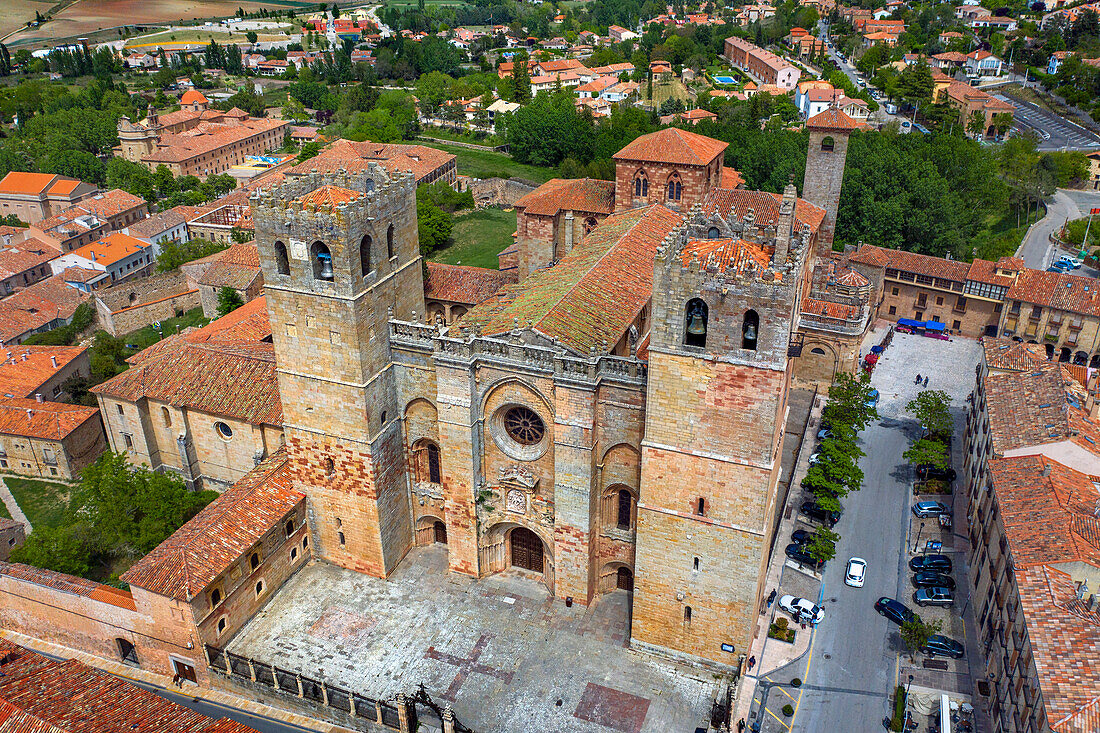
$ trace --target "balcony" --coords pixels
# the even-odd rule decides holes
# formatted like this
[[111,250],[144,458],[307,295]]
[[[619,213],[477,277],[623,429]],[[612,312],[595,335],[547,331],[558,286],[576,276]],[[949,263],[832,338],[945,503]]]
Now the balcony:
[[1083,320],[1075,318],[1068,323],[1068,328],[1073,331],[1080,331],[1083,326]]

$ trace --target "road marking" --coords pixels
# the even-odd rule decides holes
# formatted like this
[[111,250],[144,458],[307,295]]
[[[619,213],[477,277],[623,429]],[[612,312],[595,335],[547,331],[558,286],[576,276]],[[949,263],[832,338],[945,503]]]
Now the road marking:
[[778,686],[778,689],[786,695],[790,700],[795,701],[797,700],[781,686]]
[[[775,719],[789,731],[792,729],[791,726],[786,723],[777,715],[772,711],[769,708],[765,707],[765,711],[772,715]],[[793,724],[793,715],[792,717],[792,726]]]

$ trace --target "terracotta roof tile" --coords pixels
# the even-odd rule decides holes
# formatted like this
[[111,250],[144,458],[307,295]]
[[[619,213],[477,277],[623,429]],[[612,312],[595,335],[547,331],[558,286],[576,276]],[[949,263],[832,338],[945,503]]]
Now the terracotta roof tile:
[[576,352],[587,353],[594,348],[607,351],[619,340],[651,297],[653,266],[656,249],[665,236],[680,224],[681,216],[658,204],[609,216],[554,267],[535,271],[522,282],[504,288],[487,301],[471,309],[458,323],[465,325],[478,325],[487,336],[512,331],[515,321]]
[[14,345],[10,347],[0,347],[0,390],[0,397],[33,398],[43,385],[53,378],[57,373],[67,368],[70,363],[87,352],[87,348],[82,346],[24,346]]
[[63,276],[55,275],[32,285],[1,301],[0,302],[0,344],[13,340],[30,332],[47,327],[59,319],[66,320],[70,319],[78,306],[87,300],[88,296],[65,283]]
[[97,420],[99,411],[95,408],[78,405],[53,402],[38,402],[34,399],[14,398],[0,400],[0,434],[10,435],[56,441],[62,440],[90,420]]
[[729,144],[678,128],[667,128],[637,138],[612,156],[616,160],[633,160],[637,161],[677,163],[702,166],[708,164],[725,151]]
[[290,121],[250,118],[238,120],[229,120],[222,122],[203,122],[192,128],[178,133],[163,133],[158,141],[156,150],[142,157],[143,161],[154,162],[182,162],[243,140],[258,134],[290,127]]
[[[751,209],[757,227],[775,226],[778,222],[779,208],[783,197],[776,193],[722,187],[710,191],[702,205],[704,214],[708,216],[717,212],[725,219],[732,214],[742,221]],[[798,233],[817,233],[826,213],[823,209],[803,199],[798,199],[795,208],[795,228]]]
[[74,659],[55,661],[33,654],[26,657],[17,652],[7,655],[0,678],[0,729],[14,733],[206,733],[242,733],[255,730],[236,723],[226,728],[221,721],[191,710],[123,679],[88,666]]
[[470,305],[475,305],[486,300],[501,288],[518,280],[516,273],[477,267],[427,262],[428,277],[424,284],[424,298]]
[[277,526],[306,497],[292,487],[285,449],[281,449],[245,476],[121,576],[123,581],[148,591],[179,600],[189,601],[202,592],[223,572],[233,565],[273,527]]
[[1026,371],[991,371],[986,377],[986,400],[994,451],[999,455],[1021,448],[1071,440],[1090,452],[1100,456],[1100,424],[1090,418],[1084,408],[1088,399],[1087,391],[1064,366],[1055,362],[1039,362]]
[[858,129],[862,126],[841,110],[834,108],[829,108],[808,119],[806,123],[807,129],[815,129],[819,130],[845,132]]
[[902,250],[894,250],[869,245],[865,245],[850,257],[850,262],[876,265],[927,276],[963,283],[967,280],[971,267],[969,263],[914,253]]
[[66,254],[107,267],[119,261],[152,247],[149,243],[126,234],[115,232]]
[[181,105],[202,104],[208,102],[207,98],[199,91],[194,89],[187,90],[181,97],[180,100]]
[[692,261],[697,262],[705,269],[716,269],[721,271],[732,269],[737,272],[754,274],[769,267],[774,248],[743,239],[721,238],[689,241],[685,244],[681,253],[682,264],[687,267]]
[[298,198],[297,201],[305,206],[316,208],[327,205],[334,209],[341,203],[345,203],[359,198],[365,195],[360,192],[334,185],[324,185]]
[[611,214],[614,210],[615,182],[582,177],[581,179],[552,179],[525,195],[515,202],[514,206],[528,214],[550,216],[557,215],[561,210],[589,213]]
[[744,185],[745,181],[737,170],[728,166],[723,166],[721,173],[720,186],[727,189],[735,189],[739,186]]
[[59,252],[37,239],[32,237],[0,248],[0,279],[11,277],[38,267],[57,257]]
[[286,171],[287,176],[307,175],[315,169],[321,172],[334,172],[343,167],[350,173],[366,170],[372,162],[379,164],[391,174],[408,170],[413,172],[417,182],[456,160],[456,156],[427,146],[376,143],[368,141],[358,142],[341,139],[335,141],[314,157]]
[[141,238],[152,238],[187,222],[184,212],[178,206],[166,211],[158,213],[128,226],[128,232],[133,236]]
[[1091,316],[1100,316],[1100,282],[1093,278],[1029,269],[1023,269],[1019,274],[1014,285],[1009,289],[1007,298],[1040,305],[1059,310]]

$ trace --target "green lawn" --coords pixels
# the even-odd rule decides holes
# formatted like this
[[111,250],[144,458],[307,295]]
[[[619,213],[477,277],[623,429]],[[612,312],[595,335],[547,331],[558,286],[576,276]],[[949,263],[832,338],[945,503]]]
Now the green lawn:
[[[1022,219],[1018,228],[1015,213],[1011,210],[1007,210],[1003,216],[994,215],[987,218],[984,228],[978,232],[971,243],[971,247],[977,250],[977,258],[995,261],[1001,257],[1014,255],[1030,225]],[[1039,212],[1031,212],[1031,224],[1046,214],[1041,208]],[[971,253],[960,253],[968,258]]]
[[126,345],[135,345],[140,349],[144,349],[156,343],[166,336],[174,334],[190,326],[203,326],[209,323],[209,319],[205,318],[202,313],[203,308],[199,307],[186,312],[182,316],[170,318],[160,323],[161,327],[160,332],[151,325],[125,335],[121,338]]
[[455,216],[455,223],[452,233],[452,245],[434,253],[429,259],[433,261],[449,264],[461,264],[496,269],[498,265],[497,254],[512,244],[512,235],[516,228],[516,214],[514,209],[506,210],[489,208]]
[[449,128],[444,128],[429,126],[424,128],[420,134],[425,137],[429,137],[441,141],[455,141],[474,144],[488,147],[492,147],[503,143],[504,141],[500,139],[492,137],[487,137],[479,138],[474,134],[459,131],[457,132]]
[[18,477],[6,476],[2,478],[33,527],[57,527],[63,524],[69,497],[70,487],[66,485],[44,481]]
[[422,144],[442,150],[456,155],[458,174],[479,178],[505,177],[504,178],[518,177],[541,183],[557,176],[557,169],[522,164],[516,162],[507,154],[469,149],[440,142],[418,141]]
[[0,518],[4,518],[11,519],[11,515],[6,505],[2,502],[0,502]]

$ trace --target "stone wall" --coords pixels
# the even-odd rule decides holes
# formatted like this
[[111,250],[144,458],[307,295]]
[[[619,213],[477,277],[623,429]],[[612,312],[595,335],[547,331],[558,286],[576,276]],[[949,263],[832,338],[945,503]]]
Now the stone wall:
[[94,301],[99,322],[103,329],[116,336],[134,331],[147,325],[177,315],[198,305],[198,293],[188,285],[187,280],[182,272],[177,271],[130,281],[95,292]]
[[536,189],[538,184],[516,178],[507,179],[496,177],[484,179],[470,179],[469,188],[478,207],[488,207],[492,206],[511,207],[523,196]]
[[1001,318],[1002,303],[970,297],[960,293],[943,291],[915,284],[885,279],[882,300],[878,309],[878,316],[896,322],[900,317],[924,321],[935,320],[945,324],[953,333],[972,338],[984,336],[988,325],[996,327]]
[[[619,212],[658,203],[677,211],[688,212],[696,203],[701,203],[710,189],[720,185],[723,156],[719,154],[706,166],[616,160],[615,210]],[[681,184],[681,197],[679,201],[669,200],[667,183],[674,174],[679,176]],[[647,193],[643,196],[635,196],[635,177],[643,171],[648,181]]]
[[832,249],[849,137],[848,133],[816,129],[810,129],[807,164],[803,187],[802,198],[824,209],[826,213],[820,226],[817,238],[818,252],[829,253]]
[[0,435],[0,469],[17,474],[57,480],[72,480],[78,477],[80,471],[95,460],[108,448],[101,420],[97,415],[74,430],[63,440],[52,440],[12,435]]

